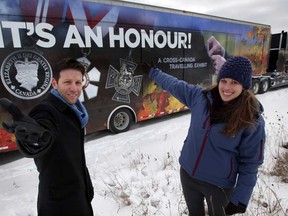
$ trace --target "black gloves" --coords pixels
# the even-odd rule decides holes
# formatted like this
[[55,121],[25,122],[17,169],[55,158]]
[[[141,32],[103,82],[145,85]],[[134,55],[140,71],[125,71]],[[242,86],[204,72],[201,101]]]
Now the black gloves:
[[16,138],[19,149],[24,155],[24,156],[29,157],[34,154],[40,151],[50,140],[51,136],[48,130],[45,129],[35,121],[35,120],[28,116],[23,115],[17,106],[9,100],[5,98],[0,98],[0,105],[9,112],[12,116],[14,122],[3,122],[2,125],[5,130],[10,133],[14,133]]
[[247,207],[244,204],[240,203],[239,202],[238,206],[234,205],[233,203],[229,202],[225,209],[226,216],[227,215],[232,215],[238,213],[245,213]]
[[156,66],[153,60],[152,59],[151,63],[145,62],[141,64],[142,73],[144,73],[148,75],[151,68],[156,68]]

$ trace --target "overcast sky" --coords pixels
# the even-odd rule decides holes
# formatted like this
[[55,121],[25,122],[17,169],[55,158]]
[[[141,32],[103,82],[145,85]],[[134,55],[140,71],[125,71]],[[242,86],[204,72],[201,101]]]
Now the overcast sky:
[[178,9],[183,10],[200,13],[224,17],[240,20],[270,25],[272,33],[279,33],[283,30],[288,32],[288,0],[221,0],[219,1],[205,0],[143,0],[125,0],[123,1],[136,2],[146,4]]

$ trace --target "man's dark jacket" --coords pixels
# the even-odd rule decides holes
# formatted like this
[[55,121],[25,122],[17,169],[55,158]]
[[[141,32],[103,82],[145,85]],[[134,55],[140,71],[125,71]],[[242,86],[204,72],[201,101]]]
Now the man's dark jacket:
[[79,119],[70,107],[50,93],[47,98],[34,108],[28,115],[52,133],[51,141],[45,148],[45,152],[41,152],[34,157],[35,162],[39,175],[39,188],[37,208],[38,208],[38,216],[92,216],[93,214],[91,203],[94,193],[90,177],[86,165],[84,151],[84,129],[82,129]]

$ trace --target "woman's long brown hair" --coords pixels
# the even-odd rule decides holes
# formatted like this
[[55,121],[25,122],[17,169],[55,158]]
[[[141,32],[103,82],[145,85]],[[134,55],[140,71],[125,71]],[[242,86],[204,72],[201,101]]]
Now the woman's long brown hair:
[[260,112],[260,104],[259,102],[251,90],[244,90],[238,97],[231,101],[224,103],[221,98],[219,93],[218,86],[210,89],[212,93],[213,102],[211,106],[210,113],[211,123],[216,122],[224,122],[225,126],[222,132],[224,134],[231,137],[235,135],[239,131],[244,128],[252,125],[257,123],[258,116]]

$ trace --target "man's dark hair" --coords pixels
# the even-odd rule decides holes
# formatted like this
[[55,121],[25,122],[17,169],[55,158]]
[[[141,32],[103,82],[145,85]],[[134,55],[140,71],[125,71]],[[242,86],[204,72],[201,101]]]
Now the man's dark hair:
[[82,73],[83,77],[85,73],[85,68],[80,62],[75,59],[70,58],[66,58],[62,60],[56,65],[54,72],[53,70],[53,77],[58,81],[60,77],[60,72],[67,69],[74,69],[78,70]]

